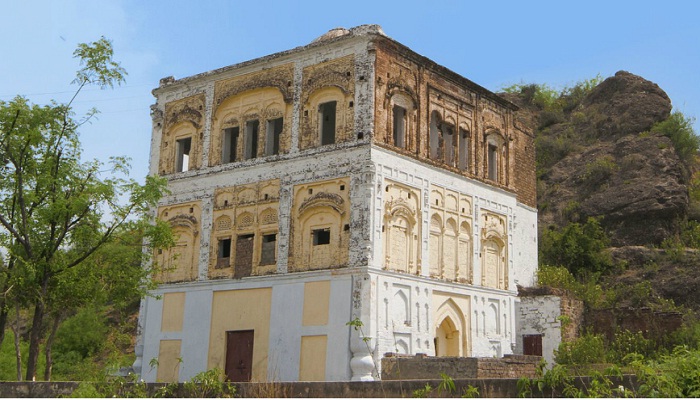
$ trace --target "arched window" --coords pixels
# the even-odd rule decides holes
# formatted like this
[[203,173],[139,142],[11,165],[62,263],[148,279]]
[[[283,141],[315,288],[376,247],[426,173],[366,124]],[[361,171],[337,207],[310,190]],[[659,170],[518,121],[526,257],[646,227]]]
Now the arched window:
[[401,148],[409,148],[409,143],[408,142],[411,135],[412,127],[412,122],[411,117],[413,114],[415,109],[413,100],[407,94],[401,93],[396,93],[391,98],[390,104],[391,114],[391,130],[392,134],[391,139],[391,143],[395,146]]
[[502,136],[496,132],[487,135],[485,142],[486,174],[487,179],[503,184],[505,171],[505,165],[504,154],[505,142]]
[[430,276],[436,277],[440,277],[442,272],[442,241],[443,237],[442,220],[437,214],[434,214],[431,219],[430,225],[429,252],[429,264],[430,262],[429,270]]
[[277,87],[265,87],[237,93],[223,100],[216,110],[213,119],[209,161],[211,166],[285,153],[289,149],[283,148],[285,129],[284,119],[291,109],[289,105],[285,103],[282,92]]

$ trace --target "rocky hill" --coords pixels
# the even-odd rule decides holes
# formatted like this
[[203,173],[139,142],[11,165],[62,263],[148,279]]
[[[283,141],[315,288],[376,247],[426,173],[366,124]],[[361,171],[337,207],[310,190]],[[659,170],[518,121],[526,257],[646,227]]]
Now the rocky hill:
[[688,189],[696,168],[696,147],[689,151],[663,127],[681,114],[674,115],[670,98],[657,84],[628,72],[621,71],[606,79],[584,82],[555,95],[543,85],[521,85],[503,96],[521,107],[521,118],[530,123],[536,135],[537,154],[539,230],[560,229],[570,223],[583,223],[590,217],[596,217],[608,235],[613,259],[626,267],[606,278],[609,285],[638,285],[645,281],[651,297],[671,299],[676,303],[700,311],[700,301],[693,300],[700,286],[700,279],[695,274],[700,257],[679,243],[673,256],[669,255],[668,243],[678,243],[694,206]]

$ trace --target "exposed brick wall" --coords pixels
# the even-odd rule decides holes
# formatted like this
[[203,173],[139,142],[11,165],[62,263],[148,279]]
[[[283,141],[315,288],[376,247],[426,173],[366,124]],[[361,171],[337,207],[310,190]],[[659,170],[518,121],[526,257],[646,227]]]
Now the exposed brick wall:
[[455,379],[472,379],[536,377],[536,370],[541,358],[536,356],[507,355],[500,359],[494,358],[441,357],[429,357],[424,355],[408,356],[399,356],[389,353],[382,360],[382,380],[431,379],[438,379],[444,374]]
[[609,339],[613,339],[616,332],[621,331],[628,330],[633,333],[642,332],[645,338],[658,339],[680,328],[683,322],[683,317],[681,313],[673,312],[660,312],[654,311],[648,308],[641,309],[617,309],[591,310],[587,313],[585,323],[593,332],[603,334]]

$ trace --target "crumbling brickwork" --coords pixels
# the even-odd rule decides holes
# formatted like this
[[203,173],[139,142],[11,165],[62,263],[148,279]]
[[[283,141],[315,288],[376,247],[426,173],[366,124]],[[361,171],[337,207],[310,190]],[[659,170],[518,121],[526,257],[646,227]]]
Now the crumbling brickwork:
[[424,355],[406,356],[388,353],[382,360],[382,380],[440,379],[444,374],[454,379],[524,378],[537,378],[537,367],[542,357],[535,356],[507,355],[502,358],[443,357],[428,357]]

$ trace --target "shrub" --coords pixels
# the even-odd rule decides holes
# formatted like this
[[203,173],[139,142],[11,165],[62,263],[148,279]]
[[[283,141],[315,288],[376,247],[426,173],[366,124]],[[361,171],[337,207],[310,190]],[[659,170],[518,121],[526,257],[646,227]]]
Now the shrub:
[[599,335],[595,335],[590,333],[586,333],[575,340],[568,342],[562,342],[555,354],[555,360],[557,364],[576,365],[598,363],[602,363],[606,362],[606,351],[603,337]]
[[670,138],[679,157],[686,162],[693,162],[700,146],[700,137],[697,136],[693,128],[694,118],[685,117],[681,112],[675,111],[667,119],[652,126],[651,132],[661,134]]
[[585,224],[571,223],[559,230],[548,230],[543,232],[540,244],[540,259],[542,264],[559,265],[566,267],[576,277],[580,277],[609,270],[613,265],[610,255],[605,250],[609,243],[609,239],[597,219],[590,217]]
[[569,293],[582,300],[588,307],[597,308],[601,305],[604,298],[604,291],[596,281],[595,277],[588,277],[587,281],[581,282],[576,279],[566,267],[541,265],[538,270],[537,274],[538,278],[538,285],[543,286],[548,286],[565,290]]
[[619,169],[612,156],[608,155],[600,157],[586,165],[585,171],[581,178],[583,184],[591,188],[599,185],[608,179],[613,173]]

